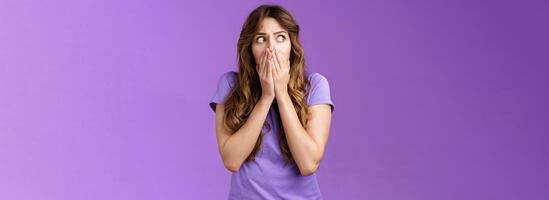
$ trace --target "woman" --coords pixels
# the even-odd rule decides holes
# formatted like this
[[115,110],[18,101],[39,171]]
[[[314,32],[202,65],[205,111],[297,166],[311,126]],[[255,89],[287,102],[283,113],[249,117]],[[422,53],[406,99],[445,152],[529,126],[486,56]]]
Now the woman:
[[315,172],[318,168],[326,147],[334,105],[331,99],[328,81],[319,73],[305,74],[304,53],[298,37],[299,27],[290,13],[279,5],[263,5],[252,11],[243,25],[237,47],[239,72],[226,72],[219,78],[217,90],[210,103],[210,107],[216,112],[216,136],[220,154],[226,168],[232,172],[229,199],[322,199]]

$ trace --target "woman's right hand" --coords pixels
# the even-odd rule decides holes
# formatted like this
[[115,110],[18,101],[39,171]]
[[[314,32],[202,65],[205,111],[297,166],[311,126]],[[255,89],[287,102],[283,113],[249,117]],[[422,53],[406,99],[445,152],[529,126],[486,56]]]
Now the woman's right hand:
[[271,53],[267,50],[265,50],[261,56],[259,60],[259,64],[256,65],[256,70],[258,73],[262,89],[262,97],[260,98],[266,98],[272,100],[274,100],[275,96],[274,85],[274,81],[272,75],[273,66],[272,61],[270,58],[272,57]]

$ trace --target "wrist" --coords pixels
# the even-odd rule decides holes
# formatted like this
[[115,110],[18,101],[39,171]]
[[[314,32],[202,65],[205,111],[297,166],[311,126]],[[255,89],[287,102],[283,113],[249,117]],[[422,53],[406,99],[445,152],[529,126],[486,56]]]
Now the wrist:
[[261,96],[259,101],[261,102],[268,103],[272,103],[272,101],[273,101],[275,97],[273,96],[267,95],[263,95]]
[[276,98],[280,97],[289,96],[288,93],[288,91],[287,86],[285,87],[275,87],[275,96]]
[[291,99],[287,91],[281,91],[283,92],[278,92],[276,96],[276,99],[278,103],[288,100],[291,101]]

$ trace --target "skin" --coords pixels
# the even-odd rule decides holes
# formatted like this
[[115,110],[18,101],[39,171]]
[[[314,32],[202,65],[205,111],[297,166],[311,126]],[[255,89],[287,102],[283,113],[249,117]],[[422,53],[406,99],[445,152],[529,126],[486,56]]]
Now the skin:
[[291,43],[287,32],[274,18],[265,18],[262,22],[252,45],[252,51],[257,64],[256,68],[261,81],[262,95],[248,119],[241,128],[231,135],[223,121],[224,109],[224,104],[217,104],[216,111],[216,133],[219,150],[225,166],[230,172],[236,172],[244,162],[253,149],[272,103],[276,100],[289,147],[293,157],[302,175],[307,176],[311,175],[317,170],[324,153],[329,133],[331,118],[331,107],[326,104],[314,105],[309,107],[308,123],[306,127],[302,126],[287,90],[289,79]]

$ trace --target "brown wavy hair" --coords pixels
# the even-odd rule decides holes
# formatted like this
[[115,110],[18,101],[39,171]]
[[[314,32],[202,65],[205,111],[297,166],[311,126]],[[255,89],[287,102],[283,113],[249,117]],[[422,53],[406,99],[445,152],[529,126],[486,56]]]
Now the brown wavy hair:
[[[307,99],[309,83],[308,79],[305,74],[305,62],[303,49],[299,39],[299,26],[294,19],[290,12],[278,5],[261,5],[252,11],[247,18],[243,25],[237,45],[238,71],[235,83],[225,101],[224,122],[233,133],[241,127],[247,120],[256,104],[260,99],[262,91],[258,73],[256,70],[256,63],[252,51],[252,47],[253,37],[257,34],[260,24],[264,18],[273,18],[288,32],[291,43],[290,64],[290,79],[288,85],[288,92],[301,124],[305,127],[307,122]],[[281,122],[279,115],[278,117],[278,137],[281,151],[284,156],[285,165],[291,164],[294,160],[288,145]],[[252,161],[260,149],[263,141],[262,134],[260,134],[254,148],[245,161]],[[266,119],[264,126],[270,131],[272,127]],[[272,103],[277,108],[276,101]]]

